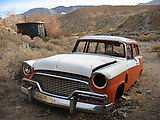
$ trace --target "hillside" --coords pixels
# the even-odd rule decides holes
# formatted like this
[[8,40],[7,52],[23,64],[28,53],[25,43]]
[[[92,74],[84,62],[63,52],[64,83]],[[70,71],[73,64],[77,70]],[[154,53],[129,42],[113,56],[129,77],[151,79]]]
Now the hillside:
[[53,10],[54,10],[55,14],[58,14],[67,13],[71,12],[80,8],[90,7],[94,7],[92,6],[71,6],[67,7],[63,6],[59,6],[54,8],[50,9]]
[[47,8],[33,8],[35,9],[31,9],[26,12],[21,14],[23,16],[27,16],[36,15],[34,14],[39,15],[54,15],[55,14],[54,11]]
[[71,12],[80,8],[90,7],[94,7],[92,6],[71,6],[67,7],[63,6],[57,6],[59,7],[51,8],[52,9],[44,8],[34,8],[27,11],[21,14],[23,16],[27,16],[36,15],[34,14],[39,15],[56,15],[63,14]]
[[160,0],[153,0],[147,3],[141,3],[137,5],[160,5]]
[[134,15],[148,10],[155,7],[155,6],[116,6],[98,6],[100,7],[95,7],[83,8],[79,9],[65,15],[61,15],[59,19],[60,19],[61,23],[61,26],[63,29],[72,33],[76,33],[88,31],[94,31],[98,30],[103,29],[106,31],[109,31],[114,30],[120,25],[128,19],[128,17]]
[[125,31],[155,31],[155,30],[159,31],[160,29],[160,7],[156,7],[158,8],[155,8],[151,10],[141,13],[131,16],[123,23],[125,24],[120,25],[118,28],[118,30]]

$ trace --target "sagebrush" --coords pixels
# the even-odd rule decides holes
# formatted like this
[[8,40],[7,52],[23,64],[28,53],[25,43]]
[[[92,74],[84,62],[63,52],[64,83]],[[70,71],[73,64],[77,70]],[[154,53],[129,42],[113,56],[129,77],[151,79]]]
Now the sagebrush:
[[37,37],[32,40],[31,41],[30,37],[23,35],[24,36],[18,35],[10,35],[0,34],[0,69],[1,67],[0,75],[0,79],[1,77],[4,79],[9,80],[13,80],[18,79],[19,76],[20,78],[21,69],[22,65],[22,61],[26,60],[42,58],[55,55],[58,54],[66,53],[70,53],[72,49],[77,38],[75,37],[62,37],[58,39],[49,39],[48,42],[43,41],[41,38]]
[[48,36],[57,38],[61,36],[66,36],[64,37],[70,36],[70,34],[62,29],[61,27],[61,23],[59,21],[57,16],[45,15],[31,15],[33,16],[29,16],[25,18],[25,22],[30,22],[41,21],[45,22],[45,26],[47,33]]

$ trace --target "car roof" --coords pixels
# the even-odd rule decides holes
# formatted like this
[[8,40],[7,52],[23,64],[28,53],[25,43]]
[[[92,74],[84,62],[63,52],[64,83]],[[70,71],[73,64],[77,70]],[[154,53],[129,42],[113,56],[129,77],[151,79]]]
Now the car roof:
[[102,40],[107,41],[116,41],[126,43],[137,43],[135,40],[127,38],[114,36],[107,36],[97,35],[95,36],[83,36],[78,39],[81,40],[100,40],[104,41]]

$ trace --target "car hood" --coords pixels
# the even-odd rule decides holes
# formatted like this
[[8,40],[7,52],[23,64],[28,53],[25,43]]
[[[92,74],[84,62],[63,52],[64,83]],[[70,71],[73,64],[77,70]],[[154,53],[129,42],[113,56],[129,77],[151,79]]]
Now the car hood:
[[92,75],[92,70],[102,65],[110,63],[114,61],[115,61],[115,59],[110,57],[100,55],[84,54],[60,54],[62,55],[57,55],[46,58],[41,59],[34,63],[33,66],[35,70],[50,70],[66,72],[70,73],[79,74],[81,75],[90,77],[91,73]]

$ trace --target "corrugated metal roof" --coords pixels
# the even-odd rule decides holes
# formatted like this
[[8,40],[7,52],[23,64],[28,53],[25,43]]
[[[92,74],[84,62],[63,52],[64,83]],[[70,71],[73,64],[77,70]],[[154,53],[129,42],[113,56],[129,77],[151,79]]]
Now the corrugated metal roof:
[[44,24],[46,22],[38,21],[31,21],[33,22],[29,22],[17,23],[18,24]]

